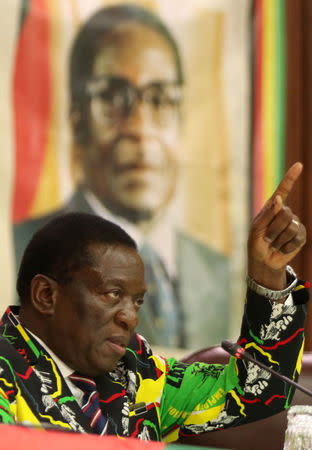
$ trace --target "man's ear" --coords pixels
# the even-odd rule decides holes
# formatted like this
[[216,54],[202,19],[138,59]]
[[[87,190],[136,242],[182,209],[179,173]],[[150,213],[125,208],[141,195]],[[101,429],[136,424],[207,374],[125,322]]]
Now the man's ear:
[[86,128],[85,130],[86,125],[84,122],[82,112],[77,109],[77,108],[72,107],[69,114],[69,120],[73,136],[75,141],[78,146],[84,146],[86,142]]
[[72,131],[74,135],[76,131],[79,126],[81,119],[81,113],[76,109],[71,108],[70,112],[69,113],[69,120]]
[[37,274],[31,281],[31,287],[30,291],[31,295],[31,301],[35,309],[40,313],[46,315],[53,315],[55,308],[56,303],[58,286],[57,281],[45,275],[41,274]]

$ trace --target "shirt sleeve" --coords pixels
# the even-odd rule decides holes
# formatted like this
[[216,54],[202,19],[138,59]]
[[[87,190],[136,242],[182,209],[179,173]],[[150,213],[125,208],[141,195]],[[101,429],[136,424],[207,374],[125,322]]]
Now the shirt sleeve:
[[[168,441],[176,440],[181,436],[188,436],[242,424],[272,415],[289,407],[293,394],[293,387],[289,385],[253,363],[244,361],[231,357],[228,365],[224,366],[216,364],[194,363],[190,365],[183,364],[172,358],[168,359],[168,371],[161,404],[161,430],[163,438]],[[308,294],[303,283],[299,281],[293,293],[293,305],[288,305],[272,302],[248,290],[240,336],[237,342],[242,346],[256,359],[295,381],[300,373],[304,339],[304,324]]]

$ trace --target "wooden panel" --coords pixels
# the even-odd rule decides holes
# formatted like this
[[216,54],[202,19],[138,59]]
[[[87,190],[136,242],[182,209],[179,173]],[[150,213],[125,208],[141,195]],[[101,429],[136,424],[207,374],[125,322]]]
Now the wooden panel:
[[[312,212],[309,199],[312,194],[312,179],[311,175],[312,165],[312,94],[311,86],[312,78],[312,2],[308,0],[287,0],[286,7],[287,39],[287,89],[286,142],[286,168],[298,160],[304,163],[304,171],[302,177],[288,201],[289,206],[294,210],[306,226],[308,235],[306,245],[294,262],[293,266],[300,276],[312,282]],[[309,308],[306,326],[306,350],[312,351],[312,303]]]

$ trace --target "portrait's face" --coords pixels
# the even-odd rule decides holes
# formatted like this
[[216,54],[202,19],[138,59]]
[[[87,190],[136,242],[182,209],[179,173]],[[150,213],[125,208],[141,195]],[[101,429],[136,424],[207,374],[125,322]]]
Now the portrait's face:
[[119,245],[109,246],[101,244],[89,248],[93,264],[73,273],[69,281],[58,284],[53,324],[53,332],[50,338],[49,344],[54,352],[73,369],[86,375],[95,376],[114,369],[119,361],[124,355],[131,336],[138,322],[138,311],[143,302],[143,297],[145,292],[144,267],[141,259],[136,250],[128,247]]
[[181,87],[177,81],[177,68],[172,49],[166,39],[157,32],[144,25],[124,25],[102,41],[94,61],[93,75],[86,85],[89,98],[87,117],[89,142],[82,151],[82,161],[86,184],[110,210],[135,222],[150,218],[167,204],[173,195],[176,184],[180,114]]

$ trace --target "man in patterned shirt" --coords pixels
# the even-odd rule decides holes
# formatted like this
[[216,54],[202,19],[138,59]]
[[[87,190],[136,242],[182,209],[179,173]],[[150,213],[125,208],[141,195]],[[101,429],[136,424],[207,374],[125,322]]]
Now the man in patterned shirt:
[[[172,441],[180,437],[238,425],[274,414],[289,406],[294,389],[251,364],[232,358],[227,366],[196,363],[189,365],[155,355],[144,338],[134,332],[138,322],[138,310],[142,306],[145,292],[144,267],[132,238],[118,226],[97,216],[81,213],[72,213],[54,219],[35,233],[26,250],[19,270],[17,287],[22,307],[9,307],[2,319],[0,345],[0,417],[3,423],[28,423],[44,428],[55,426],[74,431]],[[278,188],[252,223],[248,243],[248,284],[246,304],[239,342],[260,360],[286,376],[296,379],[300,370],[307,291],[287,265],[307,240],[305,228],[291,210],[283,204],[302,170],[302,164],[296,163],[288,171]]]

